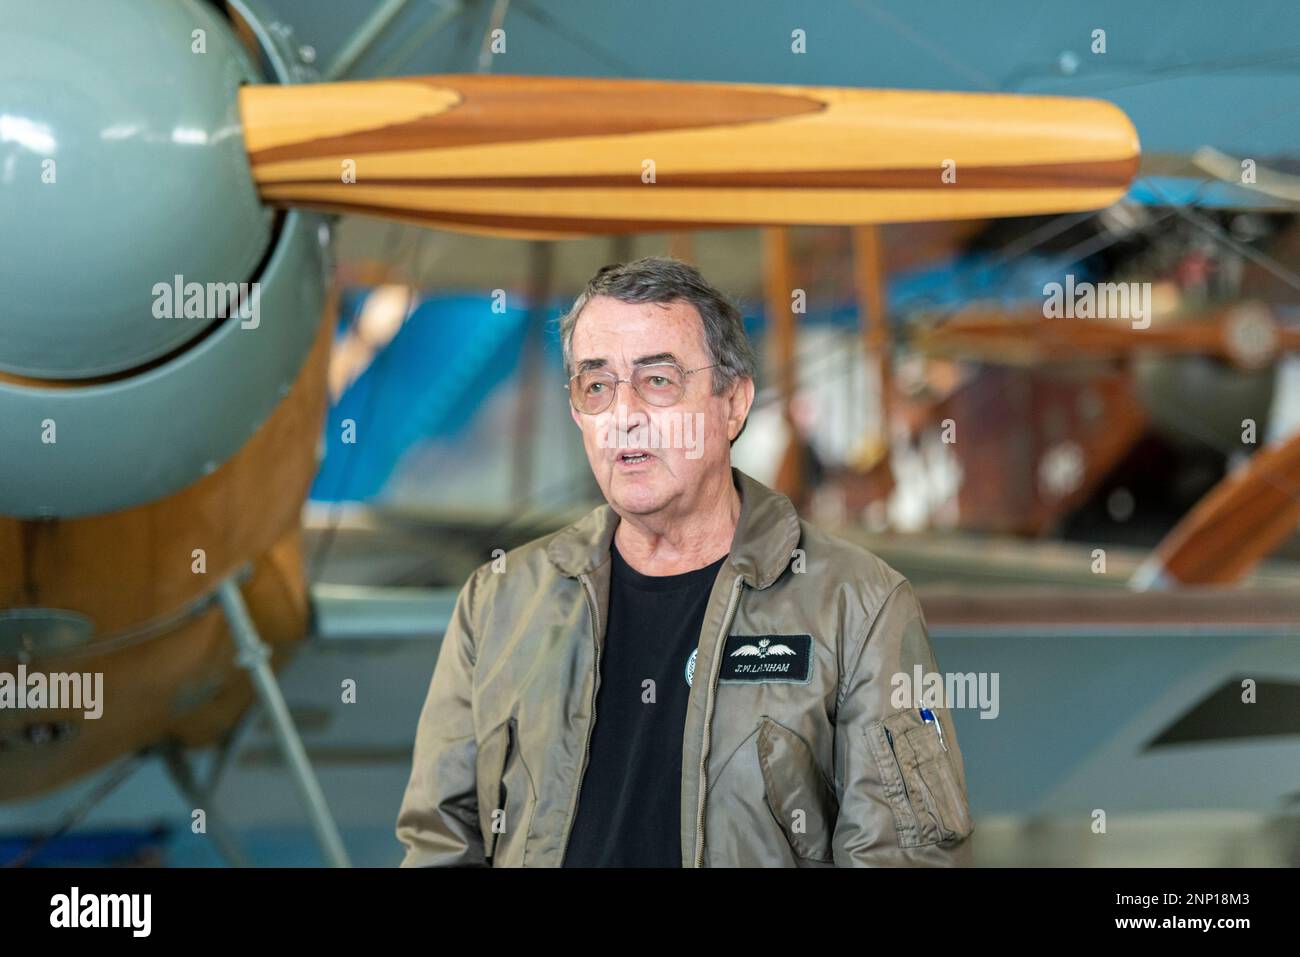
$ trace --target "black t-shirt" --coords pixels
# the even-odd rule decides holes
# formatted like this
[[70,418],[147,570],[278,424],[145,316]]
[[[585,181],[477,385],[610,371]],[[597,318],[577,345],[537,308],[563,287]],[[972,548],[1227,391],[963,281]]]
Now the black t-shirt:
[[704,568],[673,576],[649,576],[638,573],[613,546],[608,625],[600,662],[601,676],[588,763],[581,786],[579,803],[563,863],[565,867],[681,867],[680,806],[682,744],[689,691],[688,668],[693,672],[694,656],[711,588],[726,556]]

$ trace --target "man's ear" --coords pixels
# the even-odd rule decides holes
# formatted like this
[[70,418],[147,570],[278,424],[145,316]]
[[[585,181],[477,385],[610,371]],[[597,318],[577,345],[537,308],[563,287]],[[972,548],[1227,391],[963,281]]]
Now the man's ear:
[[755,388],[753,379],[748,377],[741,377],[734,382],[730,393],[727,426],[729,440],[734,441],[738,437],[744,426],[755,396]]
[[569,406],[571,417],[575,425],[581,430],[581,421],[579,418],[579,414],[572,404],[573,403],[569,403]]

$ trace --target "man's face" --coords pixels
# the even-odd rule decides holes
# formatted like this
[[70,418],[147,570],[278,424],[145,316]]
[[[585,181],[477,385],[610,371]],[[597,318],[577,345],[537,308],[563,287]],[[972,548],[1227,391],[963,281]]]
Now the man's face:
[[[574,420],[582,431],[585,449],[595,477],[607,501],[620,515],[659,516],[689,515],[717,495],[721,480],[730,483],[730,440],[738,434],[753,398],[753,380],[740,379],[720,395],[713,395],[712,368],[686,375],[683,397],[674,405],[661,408],[643,399],[627,381],[619,382],[609,409],[593,415],[571,410]],[[685,371],[712,365],[698,312],[687,301],[637,305],[598,295],[584,307],[576,323],[571,341],[572,372],[603,370],[628,381],[639,366],[646,373],[676,373],[657,364],[673,360]]]

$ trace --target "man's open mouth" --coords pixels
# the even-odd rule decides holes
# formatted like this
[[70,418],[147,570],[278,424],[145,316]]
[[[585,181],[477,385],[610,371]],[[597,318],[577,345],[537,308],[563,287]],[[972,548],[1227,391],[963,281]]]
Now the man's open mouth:
[[621,453],[618,457],[618,461],[624,464],[633,465],[648,461],[652,457],[649,453],[638,451],[628,451]]

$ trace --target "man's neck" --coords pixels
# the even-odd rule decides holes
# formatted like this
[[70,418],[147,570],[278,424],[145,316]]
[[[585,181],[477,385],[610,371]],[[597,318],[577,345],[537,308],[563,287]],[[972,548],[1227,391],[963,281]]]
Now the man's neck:
[[714,497],[706,508],[684,518],[675,517],[669,521],[653,517],[633,516],[623,517],[615,531],[615,543],[624,560],[637,571],[645,575],[660,576],[680,574],[708,566],[730,552],[740,512],[740,497],[728,475],[723,494]]

